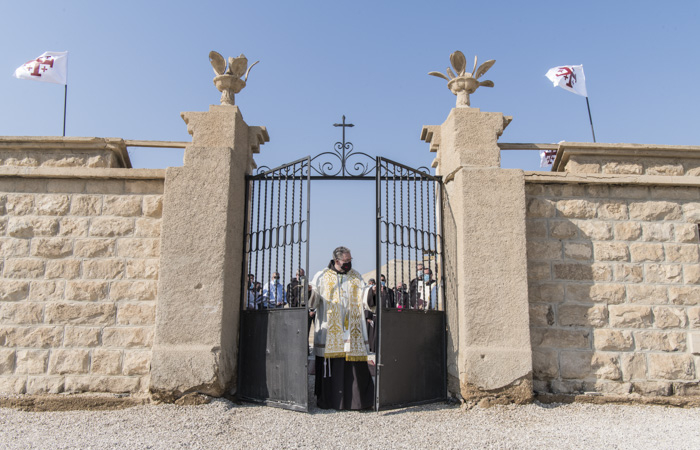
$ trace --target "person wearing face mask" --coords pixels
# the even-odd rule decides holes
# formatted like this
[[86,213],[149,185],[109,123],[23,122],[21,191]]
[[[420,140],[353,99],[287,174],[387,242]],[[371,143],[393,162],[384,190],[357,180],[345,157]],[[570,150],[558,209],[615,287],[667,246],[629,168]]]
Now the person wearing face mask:
[[280,280],[280,276],[278,272],[274,272],[272,275],[272,280],[263,286],[262,299],[262,308],[282,308],[287,302],[284,287]]
[[[370,352],[376,352],[377,344],[377,321],[376,306],[378,302],[379,295],[381,294],[382,303],[385,308],[395,308],[394,294],[393,290],[387,287],[385,274],[380,274],[380,286],[373,285],[369,291],[367,302],[369,308],[365,312],[366,317],[368,317],[368,335]],[[378,288],[380,293],[377,292]]]
[[423,279],[424,271],[424,267],[422,263],[418,263],[416,270],[416,277],[410,281],[409,286],[409,301],[404,304],[404,307],[410,309],[417,309],[418,287],[418,282]]
[[374,383],[369,370],[368,361],[369,344],[365,322],[364,311],[367,307],[367,298],[369,289],[358,272],[352,269],[352,258],[349,248],[339,247],[333,251],[333,257],[327,267],[316,274],[311,282],[312,292],[308,305],[316,310],[314,330],[315,376],[315,392],[318,407],[323,409],[358,410],[372,407],[374,402]]
[[437,282],[432,277],[432,271],[428,268],[423,268],[423,278],[418,281],[416,292],[416,307],[419,309],[436,309],[438,297]]

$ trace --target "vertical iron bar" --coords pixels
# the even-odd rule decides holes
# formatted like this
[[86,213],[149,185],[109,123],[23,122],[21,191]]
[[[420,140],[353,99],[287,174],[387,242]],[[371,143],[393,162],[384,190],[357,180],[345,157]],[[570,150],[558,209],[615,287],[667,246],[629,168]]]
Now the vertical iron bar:
[[[397,248],[395,236],[394,237],[393,249],[394,261],[394,274],[393,281],[395,290],[394,291],[394,298],[395,306],[398,307],[398,300],[397,302],[398,293],[397,262],[398,261]],[[393,215],[392,219],[394,231],[396,226],[396,187],[395,170],[395,166],[392,169],[392,193],[393,199],[392,203],[393,207]],[[403,261],[401,261],[402,267],[403,270]],[[387,172],[387,176],[389,175]],[[402,278],[403,280],[403,273]]]
[[[267,174],[264,177],[265,190],[263,210],[263,225],[262,229],[263,235],[263,242],[261,260],[262,265],[261,270],[261,277],[260,281],[261,285],[261,290],[264,285],[266,265],[265,262],[268,234],[266,229],[267,225],[267,205],[268,183]],[[262,289],[261,291],[260,306],[262,310],[264,302],[262,296]]]
[[[290,294],[286,288],[287,287],[286,278],[286,266],[287,240],[288,218],[288,194],[289,172],[289,167],[286,166],[284,176],[284,189],[285,193],[284,200],[284,224],[282,228],[283,246],[283,259],[282,257],[283,265],[282,272],[284,273],[283,277],[284,281],[282,286],[286,293],[287,302],[289,302],[289,296]],[[293,270],[293,263],[290,263],[290,270],[293,271]],[[290,278],[290,284],[293,277],[293,272]],[[287,304],[291,307],[291,305]]]
[[[376,244],[375,252],[376,274],[380,274],[381,260],[380,252],[381,234],[381,168],[382,158],[377,156],[376,163],[375,181],[376,199]],[[375,358],[375,372],[376,376],[375,387],[375,411],[379,412],[380,404],[379,396],[381,379],[381,366],[382,362],[381,355],[382,330],[379,325],[381,322],[381,307],[376,307],[377,315],[375,327],[377,327],[376,334],[377,336]],[[382,291],[379,289],[379,299]]]
[[[290,232],[291,236],[290,249],[290,264],[293,272],[294,270],[294,248],[295,244],[294,239],[294,233],[296,222],[295,224],[296,200],[295,194],[296,192],[296,172],[297,164],[295,163],[292,168],[292,187],[291,220],[291,228]],[[296,265],[298,269],[301,265]]]
[[[278,184],[276,210],[277,211],[275,232],[276,236],[275,243],[275,265],[274,272],[279,274],[283,288],[283,302],[284,298],[285,274],[280,273],[279,264],[280,240],[280,217],[281,201],[282,179],[282,169],[279,169],[277,173]],[[275,285],[275,300],[276,304],[275,307],[278,307],[279,302],[277,285]]]

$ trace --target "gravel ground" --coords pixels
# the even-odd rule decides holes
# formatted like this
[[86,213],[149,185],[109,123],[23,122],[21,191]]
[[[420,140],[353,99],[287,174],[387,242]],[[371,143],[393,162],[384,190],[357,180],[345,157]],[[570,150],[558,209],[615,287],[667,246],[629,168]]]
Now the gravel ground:
[[223,399],[214,399],[211,403],[199,406],[145,405],[120,410],[104,411],[28,412],[0,407],[0,448],[15,449],[40,448],[45,449],[113,449],[316,448],[513,448],[532,449],[539,448],[573,449],[590,448],[623,449],[700,449],[700,408],[679,408],[641,405],[543,404],[500,406],[462,410],[458,407],[438,404],[377,413],[324,411],[313,407],[308,414],[249,404],[236,404]]

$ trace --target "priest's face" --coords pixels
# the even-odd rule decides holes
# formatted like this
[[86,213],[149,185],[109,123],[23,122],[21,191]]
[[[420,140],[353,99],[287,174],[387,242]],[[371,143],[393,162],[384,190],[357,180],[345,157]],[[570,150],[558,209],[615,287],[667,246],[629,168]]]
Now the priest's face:
[[340,271],[340,270],[344,270],[342,268],[343,264],[350,263],[351,263],[352,259],[351,253],[346,253],[342,254],[339,258],[335,260],[335,268]]

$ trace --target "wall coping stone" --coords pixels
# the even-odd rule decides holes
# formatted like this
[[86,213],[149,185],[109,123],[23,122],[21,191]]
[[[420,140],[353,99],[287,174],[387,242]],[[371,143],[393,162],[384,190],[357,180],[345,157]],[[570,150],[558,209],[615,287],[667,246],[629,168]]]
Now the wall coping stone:
[[112,152],[120,166],[126,168],[131,168],[132,166],[127,150],[127,143],[124,139],[118,138],[76,137],[44,136],[0,136],[0,154],[11,154],[32,151],[30,152],[53,153],[57,154],[75,152],[85,153]]
[[93,168],[73,167],[61,168],[9,167],[0,167],[0,178],[12,177],[27,178],[68,178],[73,179],[77,178],[82,179],[157,179],[164,180],[165,176],[165,169],[143,169],[121,168]]
[[526,183],[558,183],[581,184],[616,184],[639,185],[691,186],[692,187],[700,187],[700,177],[678,176],[646,175],[635,175],[601,174],[597,173],[591,174],[576,174],[569,172],[552,172],[524,171]]

